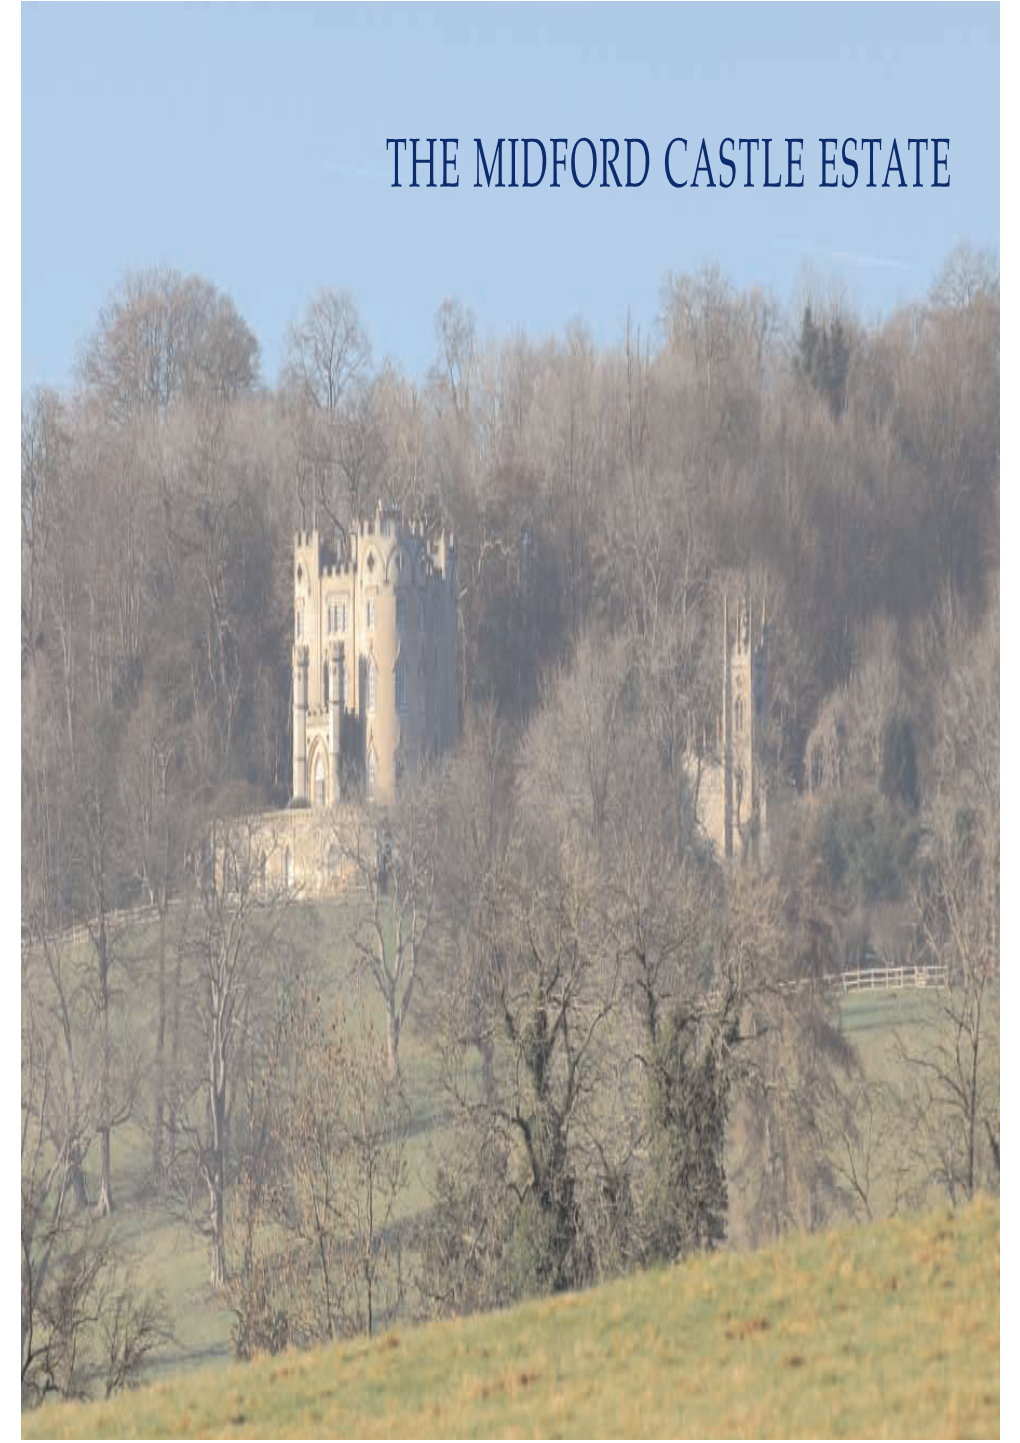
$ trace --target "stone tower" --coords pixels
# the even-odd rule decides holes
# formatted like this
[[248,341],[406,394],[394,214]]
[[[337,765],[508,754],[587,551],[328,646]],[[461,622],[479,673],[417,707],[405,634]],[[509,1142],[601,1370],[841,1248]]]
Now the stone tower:
[[762,760],[763,723],[767,707],[767,629],[764,603],[761,608],[759,628],[754,627],[751,600],[741,599],[734,619],[727,598],[723,598],[723,667],[722,708],[718,723],[716,746],[713,753],[689,754],[686,765],[698,823],[721,859],[763,860],[768,840],[768,790]]
[[763,602],[760,629],[754,634],[750,599],[740,599],[735,626],[730,625],[728,600],[724,599],[724,673],[721,749],[723,780],[723,855],[728,858],[758,858],[767,827],[766,792],[760,758],[760,730],[767,694],[766,614]]
[[293,795],[319,808],[339,801],[343,775],[361,776],[368,799],[391,805],[396,799],[402,779],[415,771],[423,759],[451,747],[458,733],[456,669],[456,549],[447,533],[428,537],[423,528],[380,506],[373,516],[354,522],[347,534],[328,545],[316,530],[296,534],[294,555]]

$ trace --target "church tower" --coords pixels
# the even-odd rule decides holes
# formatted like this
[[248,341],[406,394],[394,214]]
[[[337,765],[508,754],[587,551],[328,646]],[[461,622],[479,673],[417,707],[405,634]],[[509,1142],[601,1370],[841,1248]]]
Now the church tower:
[[726,858],[759,858],[767,830],[766,793],[760,760],[760,734],[767,696],[766,613],[762,604],[760,630],[754,634],[750,600],[741,598],[735,624],[731,630],[728,603],[724,598],[723,638],[724,642],[724,684],[722,718],[723,826],[723,853]]

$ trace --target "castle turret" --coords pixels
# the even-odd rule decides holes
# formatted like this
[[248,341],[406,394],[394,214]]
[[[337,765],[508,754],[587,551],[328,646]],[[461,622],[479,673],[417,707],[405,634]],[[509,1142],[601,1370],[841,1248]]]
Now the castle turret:
[[344,649],[342,643],[332,643],[330,647],[329,664],[329,715],[328,746],[330,782],[329,793],[332,802],[339,801],[339,786],[341,770],[342,716],[344,701],[344,666],[343,659]]
[[[424,526],[406,523],[398,511],[379,506],[371,515],[352,521],[342,546],[322,551],[317,531],[298,533],[294,543],[295,643],[307,647],[308,661],[304,685],[305,721],[299,722],[295,682],[295,792],[321,806],[338,801],[343,755],[362,770],[368,796],[386,806],[396,801],[403,777],[416,770],[422,759],[452,746],[458,733],[456,658],[456,554],[452,536],[442,535],[431,542]],[[303,747],[303,770],[296,762]]]
[[739,604],[735,626],[731,633],[727,603],[724,599],[724,688],[722,721],[723,815],[723,852],[726,857],[743,856],[756,848],[763,807],[763,790],[758,753],[759,720],[765,708],[765,628],[763,608],[760,641],[753,640],[750,600],[742,598]]
[[307,769],[307,725],[309,656],[307,646],[296,642],[293,650],[294,672],[293,685],[294,689],[293,702],[293,794],[295,799],[308,800]]

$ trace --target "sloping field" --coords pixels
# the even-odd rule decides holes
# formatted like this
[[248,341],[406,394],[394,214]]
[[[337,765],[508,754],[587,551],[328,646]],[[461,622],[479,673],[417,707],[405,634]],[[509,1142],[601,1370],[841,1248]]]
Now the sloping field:
[[955,1216],[946,1211],[797,1239],[755,1254],[726,1253],[498,1314],[390,1332],[379,1339],[178,1375],[105,1404],[48,1406],[23,1418],[24,1436],[518,1436],[999,1436],[999,1204],[983,1198]]

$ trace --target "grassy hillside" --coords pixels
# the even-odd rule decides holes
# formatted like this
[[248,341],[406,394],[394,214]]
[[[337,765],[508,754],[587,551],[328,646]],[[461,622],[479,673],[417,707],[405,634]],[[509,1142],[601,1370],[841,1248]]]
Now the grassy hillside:
[[981,1199],[956,1216],[942,1212],[805,1238],[751,1255],[723,1254],[499,1314],[396,1331],[375,1340],[180,1375],[103,1405],[47,1407],[24,1417],[24,1436],[427,1436],[441,1435],[706,1436],[999,1436],[999,1203]]

